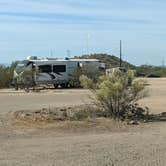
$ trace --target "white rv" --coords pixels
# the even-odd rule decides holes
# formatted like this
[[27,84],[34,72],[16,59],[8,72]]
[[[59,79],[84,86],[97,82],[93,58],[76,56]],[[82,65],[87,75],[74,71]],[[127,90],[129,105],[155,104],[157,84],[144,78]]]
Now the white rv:
[[[75,70],[82,67],[91,67],[96,69],[103,68],[106,66],[98,60],[96,59],[67,59],[69,58],[63,59],[52,59],[54,58],[39,59],[36,57],[28,57],[27,60],[22,61],[18,63],[14,71],[14,84],[17,89],[18,86],[25,85],[32,86],[36,85],[45,84],[51,84],[55,86],[56,88],[59,84],[63,87],[67,87],[69,83]],[[24,75],[26,75],[26,79],[22,79],[25,78]],[[27,78],[27,74],[28,72],[28,76]]]

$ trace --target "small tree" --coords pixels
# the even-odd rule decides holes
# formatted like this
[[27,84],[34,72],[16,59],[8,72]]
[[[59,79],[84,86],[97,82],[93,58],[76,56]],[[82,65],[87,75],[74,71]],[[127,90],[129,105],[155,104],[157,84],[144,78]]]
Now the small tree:
[[88,66],[83,66],[85,67],[80,67],[75,70],[72,75],[70,81],[70,85],[74,87],[80,87],[80,81],[79,79],[81,75],[84,75],[91,79],[93,82],[97,82],[98,78],[99,80],[100,75],[104,74],[102,73],[103,72],[98,69],[94,67]]
[[119,71],[117,71],[108,77],[106,76],[100,77],[100,78],[96,84],[92,80],[85,76],[80,76],[80,81],[83,87],[91,89],[94,95],[94,100],[96,105],[104,111],[106,115],[115,119],[121,119],[126,118],[129,114],[134,113],[138,113],[138,111],[136,111],[140,108],[138,107],[137,102],[140,98],[141,99],[147,95],[147,91],[145,89],[145,81],[141,80],[136,80],[134,76],[134,72],[132,71],[128,71],[127,73],[123,74]]
[[13,63],[12,63],[10,67],[8,67],[10,66],[6,67],[2,65],[0,65],[0,88],[9,88],[12,83],[13,79],[13,72],[17,63],[15,62]]

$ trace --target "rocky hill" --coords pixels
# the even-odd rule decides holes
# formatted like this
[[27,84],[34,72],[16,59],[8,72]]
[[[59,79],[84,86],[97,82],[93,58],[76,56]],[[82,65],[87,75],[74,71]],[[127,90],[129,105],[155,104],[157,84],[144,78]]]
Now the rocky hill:
[[[107,68],[119,67],[119,65],[120,59],[117,57],[113,55],[103,54],[92,54],[90,55],[75,56],[74,58],[88,59],[86,58],[94,59],[98,59],[102,62],[105,63]],[[122,61],[122,66],[124,67],[131,68],[135,68],[135,66],[125,61]]]

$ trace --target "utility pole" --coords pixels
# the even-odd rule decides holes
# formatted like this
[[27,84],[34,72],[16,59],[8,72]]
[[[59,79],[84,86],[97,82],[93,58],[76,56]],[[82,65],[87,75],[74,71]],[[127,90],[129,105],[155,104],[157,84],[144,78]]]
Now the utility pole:
[[120,39],[120,67],[122,67],[122,41]]
[[86,40],[87,44],[86,42],[87,46],[87,55],[89,55],[89,46],[90,34],[87,34],[87,42]]
[[50,53],[52,59],[53,57],[53,51],[51,49]]
[[70,58],[71,52],[70,50],[67,50],[67,58]]
[[164,70],[165,66],[165,60],[163,58],[162,63],[162,67]]

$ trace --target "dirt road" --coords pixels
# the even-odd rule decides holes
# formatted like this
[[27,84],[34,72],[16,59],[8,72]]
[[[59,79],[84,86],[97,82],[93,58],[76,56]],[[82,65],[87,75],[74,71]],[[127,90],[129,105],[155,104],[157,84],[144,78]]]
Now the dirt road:
[[[87,90],[75,89],[68,89],[62,90],[60,89],[56,90],[52,89],[54,90],[48,90],[42,91],[38,93],[25,93],[24,91],[4,90],[0,90],[0,113],[5,113],[11,111],[15,111],[25,109],[35,109],[53,107],[78,105],[91,102],[90,101],[90,100],[87,96],[91,93]],[[140,103],[145,106],[149,107],[151,112],[155,113],[166,112],[166,82],[166,78],[162,78],[156,79],[157,78],[153,79],[147,79],[149,86],[147,87],[149,90],[149,97],[143,99]]]
[[31,92],[30,93],[26,93],[23,91],[19,91],[17,92],[13,90],[1,90],[0,93],[0,113],[6,113],[10,111],[24,110],[28,109],[36,109],[52,107],[69,106],[78,105],[83,104],[89,102],[89,98],[87,96],[89,93],[90,92],[86,90],[82,90],[72,89],[74,90],[68,89],[62,90],[58,89],[60,90],[52,90],[42,91],[37,93]]
[[146,98],[141,101],[140,103],[144,105],[144,106],[148,106],[150,110],[150,112],[155,113],[157,113],[166,112],[166,78],[151,78],[147,79],[147,81],[149,85],[147,88],[148,88],[149,92],[149,97]]
[[[138,126],[132,126],[124,127],[120,126],[118,130],[109,130],[109,125],[114,127],[112,123],[109,123],[103,127],[101,125],[97,126],[93,123],[91,128],[86,125],[91,122],[85,122],[83,131],[79,129],[80,125],[74,125],[74,131],[69,132],[70,125],[67,123],[68,128],[64,130],[63,124],[58,124],[62,130],[60,131],[55,127],[46,127],[39,126],[34,129],[33,127],[17,126],[19,127],[12,126],[8,127],[5,122],[0,120],[0,166],[77,166],[166,166],[166,122],[149,123]],[[7,112],[11,110],[26,108],[38,108],[52,104],[64,105],[79,104],[89,100],[85,97],[89,92],[84,90],[80,91],[72,91],[68,90],[68,91],[49,92],[36,94],[32,93],[27,94],[23,93],[16,94],[3,92],[0,93],[1,113]],[[166,104],[166,79],[148,79],[149,83],[150,96],[141,102],[141,104],[149,106],[150,110],[151,111],[156,113],[165,112]],[[19,104],[21,100],[23,103]]]

